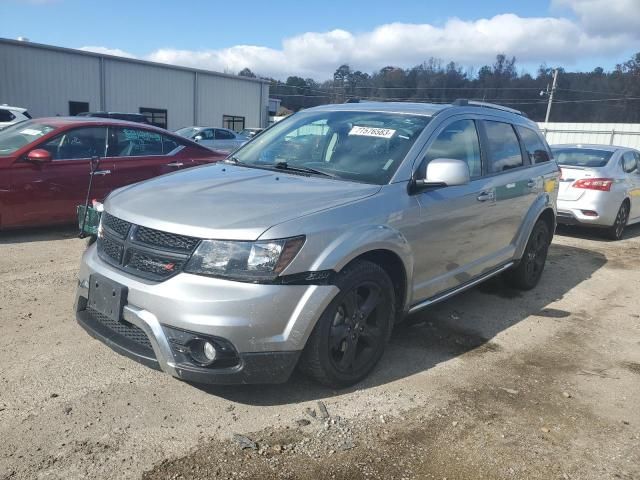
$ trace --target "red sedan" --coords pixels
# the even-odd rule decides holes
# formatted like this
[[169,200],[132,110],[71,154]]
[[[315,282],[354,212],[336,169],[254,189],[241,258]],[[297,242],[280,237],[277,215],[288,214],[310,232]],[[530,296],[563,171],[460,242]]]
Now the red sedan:
[[101,200],[113,189],[174,171],[223,159],[227,154],[212,151],[189,140],[158,128],[125,121],[97,118],[53,117],[27,121],[0,131],[0,229],[5,229],[30,226],[70,223],[76,221],[76,206],[84,203],[89,181],[91,158],[100,157],[100,164],[94,175],[91,198]]

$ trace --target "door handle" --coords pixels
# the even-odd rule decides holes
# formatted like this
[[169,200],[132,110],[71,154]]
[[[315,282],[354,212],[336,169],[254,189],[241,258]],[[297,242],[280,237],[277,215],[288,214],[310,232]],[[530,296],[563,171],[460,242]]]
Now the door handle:
[[111,170],[100,170],[92,173],[93,176],[98,175],[102,176],[106,175],[111,174]]
[[173,163],[168,163],[167,166],[174,167],[182,167],[184,164],[181,162],[171,162]]
[[529,188],[533,188],[535,187],[537,183],[534,179],[530,179],[527,183],[527,187]]
[[478,201],[482,202],[490,200],[493,200],[494,196],[492,191],[484,191],[479,194],[477,198]]

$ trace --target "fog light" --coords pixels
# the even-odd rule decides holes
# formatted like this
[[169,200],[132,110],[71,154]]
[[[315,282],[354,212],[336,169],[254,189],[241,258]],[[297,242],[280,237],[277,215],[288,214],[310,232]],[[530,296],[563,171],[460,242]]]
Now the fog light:
[[187,346],[189,355],[195,363],[201,366],[209,366],[216,360],[218,353],[213,343],[207,340],[199,338],[197,338],[188,342]]
[[215,348],[213,344],[205,340],[203,348],[203,352],[206,359],[212,362],[216,359],[217,353]]

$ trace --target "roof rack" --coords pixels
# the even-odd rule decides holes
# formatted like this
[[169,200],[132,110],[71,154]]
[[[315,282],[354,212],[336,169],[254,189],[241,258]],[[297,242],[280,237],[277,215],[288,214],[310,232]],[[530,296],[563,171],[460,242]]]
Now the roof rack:
[[527,116],[524,112],[508,107],[496,104],[486,102],[469,100],[467,99],[457,99],[451,104],[457,106],[473,106],[489,108],[503,111],[527,117]]

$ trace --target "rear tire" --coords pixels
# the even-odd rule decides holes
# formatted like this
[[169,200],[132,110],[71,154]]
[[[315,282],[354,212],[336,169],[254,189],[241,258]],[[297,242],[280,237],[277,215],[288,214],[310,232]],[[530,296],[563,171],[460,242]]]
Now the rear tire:
[[616,241],[621,240],[623,236],[625,227],[626,227],[629,217],[629,203],[625,200],[621,205],[613,225],[606,230],[605,233],[606,238]]
[[337,388],[349,386],[365,378],[381,358],[391,333],[395,317],[395,295],[392,282],[387,273],[377,264],[363,260],[357,260],[341,271],[335,280],[340,291],[322,314],[308,340],[300,360],[299,369],[318,382],[332,388]]
[[542,274],[546,260],[551,237],[547,223],[543,220],[539,219],[534,226],[527,243],[523,256],[518,264],[504,274],[504,278],[510,285],[522,290],[529,290],[535,287],[538,283]]

